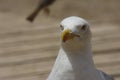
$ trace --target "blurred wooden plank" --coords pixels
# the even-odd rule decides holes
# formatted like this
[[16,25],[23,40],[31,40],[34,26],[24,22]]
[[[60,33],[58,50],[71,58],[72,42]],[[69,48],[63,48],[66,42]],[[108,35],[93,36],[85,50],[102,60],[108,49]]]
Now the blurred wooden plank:
[[[51,44],[47,43],[42,44],[44,45],[36,44],[23,45],[19,46],[21,45],[10,47],[4,48],[5,47],[1,48],[0,54],[2,55],[6,54],[10,54],[11,52],[11,54],[20,53],[22,54],[22,52],[26,52],[26,54],[28,50],[28,53],[30,49],[31,51],[35,49],[35,50],[40,52],[41,54],[41,51],[46,50],[54,50],[52,49],[57,50],[58,50],[58,48],[59,44],[56,42],[55,42]],[[119,49],[120,47],[119,43],[120,44],[118,41],[113,42],[115,43],[109,42],[104,42],[103,44],[93,45],[93,49],[95,52],[104,51],[109,51],[110,50]]]
[[[39,54],[39,53],[32,53],[27,55],[11,56],[10,57],[8,56],[8,57],[2,57],[0,58],[0,67],[18,66],[17,65],[22,65],[22,64],[32,64],[32,63],[38,63],[43,61],[48,61],[48,60],[50,61],[50,60],[54,60],[56,56],[55,56],[54,52],[53,54],[52,53],[49,53],[49,50],[48,53],[47,52],[45,53],[45,52],[43,54]],[[49,54],[48,53],[49,53]]]
[[116,49],[120,49],[120,42],[114,41],[116,42],[104,42],[101,44],[95,45],[97,46],[93,45],[93,50],[96,51],[108,51],[114,49],[112,50]]
[[[31,43],[35,44],[39,44],[37,43],[42,44],[43,44],[48,41],[45,41],[48,39],[53,41],[51,42],[58,42],[59,41],[58,34],[53,33],[49,33],[47,34],[41,34],[43,35],[38,34],[33,36],[30,35],[25,37],[24,35],[22,36],[15,37],[10,39],[9,38],[3,39],[1,39],[0,44],[1,45],[3,45],[0,47],[4,47],[2,48],[12,46],[19,45],[23,43],[25,44],[29,43],[33,44]],[[120,38],[120,35],[118,34],[111,34],[113,35],[108,35],[104,37],[104,36],[96,38],[97,37],[93,37],[93,43],[95,44],[99,44],[103,42],[104,41],[117,41],[118,40],[119,42]]]
[[[0,66],[1,66],[5,65],[3,66],[7,65],[7,66],[11,64],[11,65],[16,64],[14,65],[19,64],[23,64],[21,63],[25,64],[25,62],[28,63],[31,61],[31,63],[33,59],[34,63],[36,61],[37,62],[41,60],[42,60],[42,61],[46,59],[46,60],[49,59],[55,58],[58,53],[58,51],[54,51],[56,52],[52,51],[50,54],[48,50],[48,53],[47,51],[43,53],[30,53],[25,55],[23,54],[24,55],[13,56],[1,57],[0,60]],[[95,62],[99,64],[102,64],[105,63],[103,64],[111,62],[116,62],[120,61],[119,55],[120,56],[119,52],[114,53],[116,52],[112,53],[111,52],[108,56],[108,54],[94,55]]]
[[[34,27],[33,30],[30,29],[30,32],[29,29],[24,31],[24,29],[20,31],[17,31],[12,33],[12,32],[6,34],[5,36],[4,34],[1,34],[2,36],[7,38],[7,41],[9,39],[10,42],[10,39],[9,38],[12,38],[12,40],[15,39],[16,41],[20,39],[23,39],[27,37],[33,37],[34,38],[34,36],[38,36],[41,37],[41,33],[42,35],[48,35],[48,34],[50,35],[52,31],[52,35],[54,33],[55,34],[56,33],[56,29],[53,28],[53,27],[44,30],[40,30],[40,29],[38,30],[38,29],[34,30]],[[115,28],[116,30],[114,30],[114,27],[111,28],[111,27],[108,29],[108,28],[106,28],[104,29],[104,26],[102,30],[104,31],[104,30],[107,30],[107,31],[105,31],[104,36],[106,33],[109,33],[110,34],[110,32],[115,33],[118,32],[119,30]],[[3,39],[2,41],[6,41]],[[101,30],[100,31],[99,33],[101,32]],[[102,35],[101,33],[100,35]],[[19,38],[17,39],[17,37]],[[0,42],[3,43],[3,42]],[[111,31],[111,30],[113,30]],[[97,35],[98,36],[98,34]],[[10,36],[10,35],[12,35]],[[20,35],[18,36],[18,35]],[[25,37],[25,36],[27,36]],[[101,28],[100,29],[101,29]],[[96,30],[95,30],[96,31]],[[108,31],[109,30],[109,31]],[[98,32],[97,32],[98,33]],[[96,34],[96,33],[95,33]],[[100,36],[99,36],[100,37]],[[103,37],[103,36],[102,36]],[[2,39],[2,38],[1,38]],[[29,39],[29,38],[28,38]]]
[[104,54],[94,55],[93,57],[95,64],[99,67],[104,67],[102,66],[106,67],[104,66],[110,66],[115,65],[120,63],[120,57],[119,59],[120,53],[118,52],[112,52],[114,53]]
[[[35,38],[37,37],[39,37],[39,38],[41,37],[42,38],[42,37],[44,38],[43,36],[48,35],[48,34],[51,35],[51,34],[55,34],[56,33],[59,34],[59,32],[58,33],[56,32],[56,29],[53,28],[47,29],[47,30],[36,30],[34,31],[34,30],[33,31],[27,31],[27,32],[24,32],[24,31],[18,31],[18,32],[13,33],[11,32],[11,33],[8,33],[5,35],[4,34],[1,34],[2,35],[1,37],[3,36],[3,37],[6,37],[7,41],[9,39],[9,42],[12,39],[12,40],[16,40],[17,41],[17,40],[20,40],[25,38],[26,39],[27,38],[29,39],[29,37],[33,37],[32,39],[34,39],[34,36]],[[112,32],[113,34],[116,34],[119,31],[118,29],[114,31],[114,30]],[[109,33],[110,34],[110,31],[108,31],[104,33],[104,36],[106,33]],[[97,36],[96,37],[100,37],[100,35],[103,35],[101,34],[99,35],[97,34]],[[3,38],[3,40],[2,41],[6,41],[6,40]],[[53,37],[54,35],[52,35]],[[3,42],[0,42],[3,43]],[[41,35],[41,34],[43,34]],[[10,35],[12,35],[10,36]],[[20,35],[18,36],[18,35]],[[37,36],[35,37],[35,36]],[[57,31],[58,31],[58,30]],[[51,33],[52,32],[52,33]],[[96,33],[95,33],[96,34]],[[103,36],[102,36],[103,37]],[[2,39],[2,38],[1,38]],[[10,39],[9,38],[10,38]]]
[[[39,74],[42,73],[46,72],[47,69],[47,74],[51,69],[52,65],[54,61],[55,60],[51,61],[47,61],[39,63],[26,64],[22,65],[5,67],[1,68],[0,71],[3,72],[1,76],[0,74],[1,78],[15,78],[16,76],[19,77],[26,77],[27,74],[28,76],[29,74],[29,77],[33,75],[33,76],[38,74],[39,72]],[[119,70],[120,68],[120,64],[115,64],[117,65],[106,66],[102,66],[102,68],[100,67],[98,67],[104,71],[108,72],[110,74],[115,75],[113,74],[117,75],[120,74]],[[22,76],[20,75],[25,74],[26,74],[26,75]],[[6,75],[6,72],[10,72],[8,73]],[[106,58],[105,56],[104,60]],[[39,77],[41,77],[40,74]],[[103,57],[102,55],[101,57]],[[12,75],[11,73],[12,71]]]
[[5,67],[0,68],[0,71],[3,73],[0,74],[0,78],[5,78],[12,77],[10,78],[18,76],[17,77],[21,76],[19,77],[21,77],[22,74],[23,76],[23,77],[27,75],[32,75],[41,74],[39,73],[44,74],[47,72],[48,73],[49,72],[51,68],[50,65],[53,64],[53,61],[47,61],[49,62],[45,61],[47,62],[34,63],[30,64],[26,64],[17,66],[13,66]]
[[[47,70],[45,69],[49,68],[48,70],[52,69],[50,67],[54,61],[55,60],[55,56],[53,59],[53,57],[49,60],[50,55],[43,55],[42,53],[42,57],[40,53],[40,55],[36,55],[36,57],[34,53],[34,55],[32,53],[31,55],[25,56],[26,55],[18,56],[13,56],[8,58],[8,61],[7,59],[7,58],[3,60],[5,62],[1,63],[0,64],[2,66],[3,64],[7,64],[6,65],[2,67],[0,67],[0,72],[4,72],[3,71],[5,72],[0,75],[0,76],[4,75],[3,76],[7,75],[7,76],[12,75],[19,74],[17,75],[28,72],[29,74],[29,71],[32,72],[36,71],[35,70],[39,72],[39,69],[42,70],[40,69],[44,70],[42,69]],[[94,60],[96,64],[98,67],[102,67],[104,70],[104,68],[110,70],[112,68],[114,69],[112,70],[114,73],[119,73],[117,72],[120,67],[120,66],[116,66],[119,65],[120,64],[116,64],[113,63],[117,62],[120,62],[120,57],[119,59],[120,54],[119,53],[115,53],[113,54],[109,54],[111,55],[106,54],[102,55],[96,55],[94,56]],[[17,73],[11,74],[11,72],[14,70],[16,70]],[[46,58],[43,60],[41,59],[40,61],[40,57],[42,58]],[[10,72],[9,75],[8,73],[6,74],[7,71]],[[113,64],[115,64],[114,65],[112,65],[111,66],[111,62]],[[30,69],[25,69],[28,67]],[[44,57],[44,56],[48,56],[49,57]],[[112,67],[114,66],[115,65],[115,66],[115,68]],[[10,64],[12,66],[9,66]],[[37,58],[38,56],[38,60]],[[5,61],[6,59],[7,61]],[[9,65],[7,65],[8,63]],[[34,60],[33,58],[34,57]],[[30,59],[31,58],[33,59]],[[106,64],[108,65],[105,65]],[[33,68],[35,69],[32,69]]]
[[96,36],[100,35],[98,36],[103,35],[105,36],[106,35],[110,35],[110,33],[114,33],[119,32],[119,27],[112,25],[100,25],[102,26],[98,25],[94,27],[91,27],[91,29],[94,37],[95,36]]
[[[45,45],[39,45],[41,44],[33,45],[35,44],[31,45],[24,45],[18,46],[20,45],[17,46],[4,48],[1,48],[0,54],[9,53],[16,53],[21,52],[28,51],[32,49],[39,49],[44,50],[48,50],[52,49],[50,50],[54,49],[54,50],[58,48],[57,46],[59,45],[55,43],[50,44],[46,43],[43,44]],[[51,47],[52,45],[53,47]],[[56,47],[54,47],[54,46],[55,46]]]
[[120,66],[120,64],[115,64],[117,65],[105,66],[97,68],[99,69],[106,72],[107,73],[108,73],[114,76],[115,77],[119,77],[116,75],[120,75],[120,70],[119,72]]
[[25,40],[27,40],[34,39],[32,40],[37,39],[43,39],[48,37],[49,39],[50,35],[52,39],[53,38],[57,36],[59,34],[56,34],[53,32],[49,33],[40,35],[42,34],[34,34],[30,35],[32,34],[28,35],[22,35],[20,34],[19,36],[19,34],[15,36],[11,37],[7,37],[2,39],[2,37],[0,43],[7,43],[20,41]]
[[[42,74],[38,76],[41,77],[48,73],[49,73],[51,67],[47,66],[53,64],[53,62],[49,64],[49,63],[50,62],[46,63],[43,65],[44,64],[40,65],[40,63],[35,65],[32,64],[19,66],[15,68],[15,67],[11,70],[7,69],[9,70],[7,71],[10,72],[9,75],[2,77],[0,78],[7,79],[5,78],[11,79],[12,78],[13,79],[17,77],[18,78],[30,77],[34,76],[32,77],[39,75],[37,74]],[[120,72],[117,70],[120,69],[120,65],[118,63],[118,65],[103,67],[99,69],[101,69],[106,72],[114,76],[115,77],[119,77],[116,75],[120,75]],[[48,70],[47,73],[43,73],[46,72],[47,69]],[[15,73],[11,75],[11,71],[12,71],[12,73]],[[21,73],[21,69],[23,69],[22,71]],[[5,70],[3,69],[2,69],[3,71]],[[6,67],[5,69],[7,70]],[[11,67],[7,67],[9,68]],[[6,75],[6,73],[4,74]],[[17,71],[14,71],[15,70]]]
[[[5,80],[45,80],[52,67],[53,64],[58,52],[59,48],[59,37],[60,35],[56,27],[55,29],[54,26],[50,26],[46,27],[46,26],[28,28],[30,27],[22,27],[15,28],[15,25],[13,27],[1,30],[0,35],[0,49],[1,47],[0,54],[0,79]],[[94,56],[95,63],[98,68],[112,75],[118,79],[119,80],[120,73],[119,71],[120,67],[119,62],[120,64],[120,53],[119,55],[120,49],[120,41],[119,43],[120,37],[119,33],[120,33],[119,29],[117,27],[109,26],[101,26],[92,28],[93,36],[92,43],[93,41],[93,52],[95,53]],[[55,43],[50,43],[50,42],[54,42]],[[28,25],[24,24],[27,26],[30,26]],[[11,29],[14,27],[15,29]]]

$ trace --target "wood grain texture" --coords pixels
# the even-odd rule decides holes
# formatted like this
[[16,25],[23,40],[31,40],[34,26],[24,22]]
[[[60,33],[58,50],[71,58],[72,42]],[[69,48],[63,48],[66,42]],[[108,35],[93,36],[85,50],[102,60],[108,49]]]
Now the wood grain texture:
[[[0,13],[5,17],[0,17],[1,24],[0,25],[0,80],[45,80],[47,77],[54,63],[54,62],[59,50],[59,38],[60,34],[59,31],[59,27],[55,27],[59,25],[60,21],[58,20],[51,19],[46,22],[47,24],[42,23],[42,24],[36,22],[35,24],[31,24],[22,19],[24,18],[13,14],[4,14]],[[120,80],[120,30],[119,26],[113,25],[109,25],[103,24],[105,25],[92,25],[91,29],[92,29],[93,36],[92,40],[93,48],[93,56],[95,63],[97,67],[98,68],[110,74],[116,78],[116,80]],[[16,17],[18,18],[16,21]],[[8,20],[7,21],[7,22],[4,21]],[[5,15],[10,15],[8,16]]]

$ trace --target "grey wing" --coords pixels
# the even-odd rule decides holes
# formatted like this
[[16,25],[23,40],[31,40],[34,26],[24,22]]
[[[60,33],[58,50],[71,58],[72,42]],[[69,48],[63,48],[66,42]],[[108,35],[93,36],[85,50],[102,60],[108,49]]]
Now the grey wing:
[[111,76],[102,71],[100,71],[102,74],[105,80],[116,80]]

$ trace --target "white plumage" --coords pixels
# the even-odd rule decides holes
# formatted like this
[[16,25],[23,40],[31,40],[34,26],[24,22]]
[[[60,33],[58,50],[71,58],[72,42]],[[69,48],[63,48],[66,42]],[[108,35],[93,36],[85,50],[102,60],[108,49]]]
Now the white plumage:
[[79,17],[72,16],[65,19],[61,22],[61,44],[58,56],[55,63],[53,68],[47,80],[113,80],[113,78],[105,73],[96,69],[94,65],[94,63],[92,57],[91,39],[91,34],[90,27],[88,23],[88,22],[83,19]]

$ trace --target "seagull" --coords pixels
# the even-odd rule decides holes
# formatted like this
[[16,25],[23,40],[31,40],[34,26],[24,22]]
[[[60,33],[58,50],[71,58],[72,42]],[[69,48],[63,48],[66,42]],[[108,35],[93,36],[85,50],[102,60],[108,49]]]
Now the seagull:
[[48,7],[52,4],[54,4],[52,3],[56,0],[40,0],[39,4],[35,10],[36,11],[32,11],[34,12],[28,16],[27,19],[28,21],[33,22],[35,18],[41,10],[44,10],[47,15],[50,13],[48,12],[50,12]]
[[93,61],[92,53],[91,40],[92,35],[91,33],[90,26],[88,22],[82,18],[76,16],[72,16],[67,18],[66,18],[62,21],[60,25],[61,28],[60,33],[61,31],[60,44],[60,48],[59,53],[56,60],[52,70],[50,73],[50,74],[47,79],[48,80],[115,80],[112,77],[104,72],[97,69],[96,69],[95,65]]

